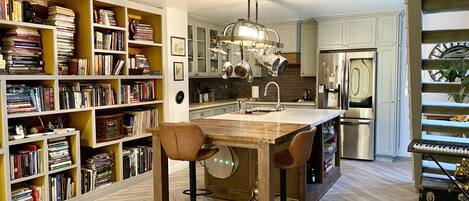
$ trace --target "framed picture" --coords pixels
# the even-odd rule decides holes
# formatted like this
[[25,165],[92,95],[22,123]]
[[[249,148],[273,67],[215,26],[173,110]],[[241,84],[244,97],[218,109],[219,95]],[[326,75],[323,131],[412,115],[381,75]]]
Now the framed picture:
[[174,81],[184,81],[184,63],[182,62],[175,62],[173,63],[174,73]]
[[171,55],[174,56],[186,56],[185,45],[185,38],[180,37],[176,37],[172,36],[171,39]]

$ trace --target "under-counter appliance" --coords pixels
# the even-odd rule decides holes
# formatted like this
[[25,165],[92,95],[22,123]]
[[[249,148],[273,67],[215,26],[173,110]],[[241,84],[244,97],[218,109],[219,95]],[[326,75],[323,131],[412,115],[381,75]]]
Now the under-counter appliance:
[[319,58],[318,87],[318,108],[339,109],[346,110],[346,112],[341,118],[341,157],[346,158],[364,160],[374,160],[375,148],[375,132],[374,128],[375,122],[375,92],[376,67],[377,61],[376,54],[376,50],[368,50],[364,51],[330,51],[320,52]]

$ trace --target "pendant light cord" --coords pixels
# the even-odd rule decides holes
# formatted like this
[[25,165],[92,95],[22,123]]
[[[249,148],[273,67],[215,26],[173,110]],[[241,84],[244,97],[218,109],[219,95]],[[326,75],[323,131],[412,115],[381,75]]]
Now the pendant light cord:
[[250,10],[250,2],[252,1],[248,0],[248,21],[250,21],[250,13],[251,15]]
[[256,0],[256,23],[258,23],[258,0]]

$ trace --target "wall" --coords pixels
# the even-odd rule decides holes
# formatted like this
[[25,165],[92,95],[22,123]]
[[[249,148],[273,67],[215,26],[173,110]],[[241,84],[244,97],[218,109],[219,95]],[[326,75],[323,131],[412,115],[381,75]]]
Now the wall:
[[[164,116],[165,122],[180,122],[189,120],[189,113],[188,78],[187,57],[181,57],[171,56],[170,47],[170,37],[173,36],[187,38],[187,11],[175,8],[167,7],[166,10],[166,35],[164,36],[166,39],[166,50],[167,60],[164,75],[165,79],[164,100],[164,104],[165,112]],[[185,81],[174,81],[173,62],[183,62],[185,67],[184,70]],[[188,167],[187,162],[169,160],[169,172],[170,174],[182,169]],[[176,104],[175,97],[179,91],[183,91],[186,96],[182,104]]]
[[266,97],[263,96],[264,89],[266,84],[271,81],[275,81],[279,84],[281,91],[281,101],[290,102],[303,97],[304,88],[312,91],[313,100],[315,95],[316,78],[312,77],[304,78],[300,77],[300,70],[299,65],[290,65],[287,69],[287,71],[276,78],[269,76],[261,78],[254,78],[253,84],[249,83],[245,80],[235,78],[224,80],[220,78],[190,79],[189,83],[190,93],[192,98],[197,88],[202,88],[206,87],[215,89],[216,96],[216,100],[243,98],[247,98],[251,97],[251,86],[259,86],[260,90],[260,101],[277,101],[277,91],[276,87],[270,86]]

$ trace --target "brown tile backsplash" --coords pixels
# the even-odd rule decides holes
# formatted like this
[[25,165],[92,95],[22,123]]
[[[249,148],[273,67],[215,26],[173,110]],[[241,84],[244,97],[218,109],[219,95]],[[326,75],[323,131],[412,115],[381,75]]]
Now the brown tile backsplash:
[[316,79],[315,77],[308,77],[304,78],[300,76],[300,69],[298,65],[290,65],[286,72],[282,74],[277,78],[269,76],[261,78],[254,78],[254,83],[249,83],[245,80],[235,78],[226,80],[219,78],[189,79],[189,90],[191,99],[192,101],[197,88],[202,88],[207,87],[215,90],[215,99],[218,100],[242,98],[251,98],[251,86],[259,86],[260,101],[276,101],[277,92],[275,86],[270,86],[266,97],[263,96],[265,86],[268,82],[273,81],[278,83],[280,87],[281,101],[290,102],[303,97],[304,89],[311,89],[313,101],[314,100]]

